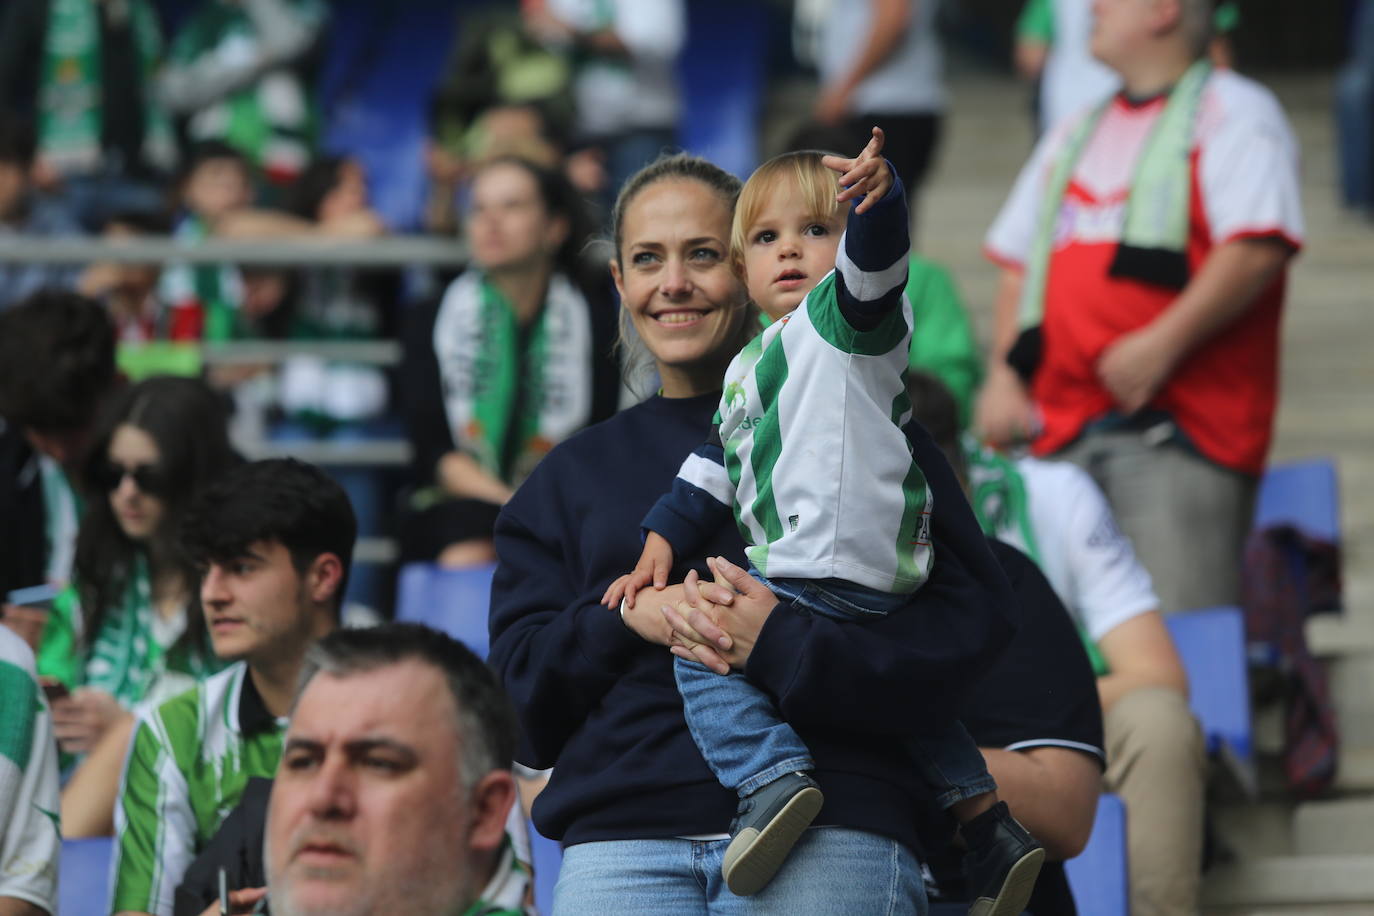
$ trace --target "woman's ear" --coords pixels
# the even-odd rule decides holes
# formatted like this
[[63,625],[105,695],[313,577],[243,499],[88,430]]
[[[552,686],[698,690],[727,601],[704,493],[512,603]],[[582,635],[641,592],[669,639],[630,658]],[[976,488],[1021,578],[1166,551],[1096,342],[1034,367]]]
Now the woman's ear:
[[613,256],[608,263],[610,272],[619,298],[623,301],[625,297],[623,285],[623,278],[618,258]]

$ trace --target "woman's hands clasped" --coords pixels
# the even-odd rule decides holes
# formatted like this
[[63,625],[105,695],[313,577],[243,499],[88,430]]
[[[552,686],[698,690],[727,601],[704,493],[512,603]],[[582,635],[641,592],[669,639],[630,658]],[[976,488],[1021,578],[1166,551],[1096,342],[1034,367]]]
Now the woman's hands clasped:
[[674,604],[662,603],[659,610],[672,631],[670,650],[678,657],[699,662],[719,674],[727,674],[732,669],[744,668],[767,619],[780,602],[770,590],[745,570],[722,557],[708,558],[708,565],[716,580],[711,583],[701,583],[695,571],[690,571],[683,584],[684,598]]

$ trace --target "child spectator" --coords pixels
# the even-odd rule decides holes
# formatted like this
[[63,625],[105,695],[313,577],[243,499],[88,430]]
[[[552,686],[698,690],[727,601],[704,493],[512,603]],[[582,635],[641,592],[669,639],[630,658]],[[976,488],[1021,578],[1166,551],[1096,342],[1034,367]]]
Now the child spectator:
[[[76,286],[80,292],[103,303],[114,322],[117,341],[123,343],[142,343],[170,338],[170,311],[158,293],[160,269],[156,264],[136,264],[113,262],[96,262],[83,269]],[[164,217],[136,212],[115,214],[102,226],[101,237],[110,242],[145,236],[167,236],[170,232],[170,225]]]
[[[856,160],[807,152],[785,154],[763,165],[743,188],[732,228],[731,253],[754,301],[774,322],[731,362],[711,439],[685,461],[672,490],[645,517],[646,545],[635,570],[610,585],[605,601],[612,606],[649,583],[663,588],[676,557],[693,556],[733,509],[756,577],[780,597],[831,619],[858,620],[921,610],[918,592],[931,572],[930,492],[900,428],[911,412],[905,386],[912,312],[902,293],[908,277],[907,211],[901,182],[880,155],[884,135],[875,127],[872,139]],[[769,882],[823,803],[810,752],[764,693],[726,667],[714,676],[687,649],[675,646],[677,680],[694,740],[723,785],[737,791],[741,802],[721,871],[735,894],[755,894]],[[1044,852],[999,803],[982,757],[963,727],[950,718],[942,727],[930,722],[907,746],[936,799],[962,822],[973,886],[991,913],[1019,913],[1030,895]],[[860,199],[841,228],[841,202]],[[827,168],[841,175],[839,194]]]

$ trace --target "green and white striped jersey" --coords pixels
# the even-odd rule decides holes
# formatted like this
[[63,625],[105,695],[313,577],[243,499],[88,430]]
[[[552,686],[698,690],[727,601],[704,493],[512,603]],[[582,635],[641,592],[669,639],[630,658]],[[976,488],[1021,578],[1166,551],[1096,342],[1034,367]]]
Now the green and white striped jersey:
[[56,748],[49,709],[37,684],[33,653],[19,636],[0,625],[0,897],[25,900],[49,912],[56,912],[57,867],[61,840],[58,827],[59,796]]
[[[720,431],[726,470],[733,485],[735,517],[747,544],[746,555],[759,573],[769,578],[840,579],[888,593],[904,594],[916,591],[927,578],[932,560],[929,532],[930,492],[900,427],[909,419],[911,409],[905,386],[912,313],[906,298],[872,330],[858,332],[840,314],[834,271],[811,291],[798,309],[765,330],[738,354],[728,370],[720,411]],[[869,286],[840,247],[840,270],[851,269],[856,276],[845,280],[852,291]]]
[[125,764],[115,815],[117,841],[113,866],[114,879],[110,912],[133,911],[172,916],[175,890],[189,864],[213,836],[223,820],[239,802],[249,777],[273,778],[280,760],[286,721],[270,715],[253,685],[245,663],[240,662],[213,676],[191,690],[140,716]]

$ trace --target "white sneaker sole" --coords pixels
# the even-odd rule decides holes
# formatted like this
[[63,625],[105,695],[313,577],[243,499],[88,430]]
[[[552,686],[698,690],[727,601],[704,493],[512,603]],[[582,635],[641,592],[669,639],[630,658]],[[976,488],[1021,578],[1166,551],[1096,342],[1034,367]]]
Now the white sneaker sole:
[[1031,898],[1045,855],[1043,848],[1038,848],[1026,854],[1011,867],[996,899],[983,897],[976,900],[968,911],[969,916],[1020,916]]
[[771,881],[800,837],[817,815],[823,803],[823,795],[817,788],[808,787],[799,791],[761,831],[746,827],[735,837],[727,848],[722,862],[722,874],[730,891],[739,896],[748,896],[759,892]]

